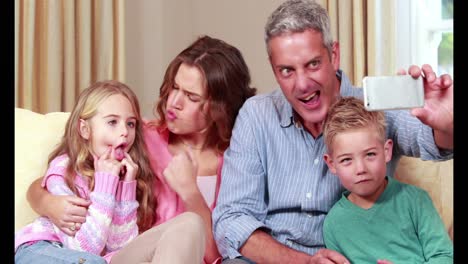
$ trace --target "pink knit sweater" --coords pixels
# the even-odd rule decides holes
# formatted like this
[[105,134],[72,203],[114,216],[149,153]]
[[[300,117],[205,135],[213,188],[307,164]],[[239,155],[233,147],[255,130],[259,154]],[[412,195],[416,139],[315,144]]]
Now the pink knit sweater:
[[[138,203],[136,199],[136,181],[119,181],[119,177],[108,173],[98,172],[94,174],[95,186],[92,192],[88,188],[87,178],[77,173],[74,181],[81,197],[87,198],[92,202],[87,211],[86,221],[73,237],[64,233],[46,217],[40,217],[20,230],[15,235],[15,251],[20,244],[41,240],[61,241],[66,248],[89,252],[105,257],[108,262],[113,254],[138,235],[138,227],[136,223]],[[55,195],[74,195],[65,182],[64,175],[69,159],[67,155],[61,155],[52,161],[41,184],[46,187],[49,192]]]
[[[168,149],[169,131],[167,128],[157,128],[144,124],[143,128],[145,141],[149,154],[150,163],[153,171],[159,179],[159,181],[155,181],[154,191],[157,200],[156,217],[156,221],[155,226],[163,223],[186,211],[183,201],[164,179],[163,172],[168,165],[172,158],[172,156]],[[208,206],[212,211],[216,205],[216,201],[221,181],[221,172],[223,161],[223,156],[219,154],[218,159],[217,178],[215,192],[215,198],[212,204]],[[221,258],[217,258],[212,264],[221,263]]]
[[[170,153],[168,147],[169,133],[168,129],[152,127],[145,123],[143,127],[145,141],[149,154],[150,164],[154,173],[160,179],[154,183],[154,193],[157,200],[156,217],[156,221],[155,226],[165,222],[186,211],[182,200],[166,181],[163,175],[164,170],[172,159],[172,155]],[[216,204],[216,199],[218,194],[221,181],[221,172],[223,161],[223,156],[219,154],[218,159],[217,177],[214,202],[209,206],[212,211]]]

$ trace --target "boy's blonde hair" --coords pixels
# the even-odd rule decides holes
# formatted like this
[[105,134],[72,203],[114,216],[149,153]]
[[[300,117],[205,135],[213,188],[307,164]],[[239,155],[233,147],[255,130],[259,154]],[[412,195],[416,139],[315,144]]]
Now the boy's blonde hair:
[[138,100],[135,94],[129,87],[122,83],[114,80],[100,81],[93,84],[81,92],[66,124],[65,131],[60,143],[52,152],[49,156],[49,165],[52,160],[58,156],[64,154],[68,154],[69,160],[65,174],[65,181],[69,187],[75,194],[79,196],[79,194],[74,183],[75,173],[77,171],[84,176],[89,178],[90,186],[90,190],[94,190],[94,160],[91,150],[91,143],[80,136],[79,129],[80,119],[87,120],[96,115],[98,106],[107,98],[113,95],[120,94],[129,100],[136,118],[135,139],[129,153],[134,162],[137,163],[139,168],[136,177],[137,185],[136,196],[139,206],[137,210],[139,231],[141,232],[148,229],[152,226],[154,220],[155,204],[153,193],[153,182],[155,178],[150,166],[145,143],[143,137],[142,122]]
[[330,154],[332,151],[332,144],[336,136],[340,133],[346,132],[351,130],[363,128],[374,129],[378,132],[380,139],[385,143],[386,135],[386,125],[384,113],[377,111],[368,111],[365,109],[363,101],[354,97],[339,97],[337,101],[330,106],[327,116],[324,122],[323,133],[325,143]]

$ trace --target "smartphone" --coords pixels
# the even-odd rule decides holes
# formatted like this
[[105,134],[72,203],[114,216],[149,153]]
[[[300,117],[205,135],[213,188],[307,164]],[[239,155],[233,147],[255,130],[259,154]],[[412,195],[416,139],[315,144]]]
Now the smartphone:
[[421,76],[416,79],[408,75],[398,75],[396,76],[366,76],[363,80],[363,91],[365,108],[369,111],[385,110],[404,109],[423,107],[424,105],[424,94],[423,81]]

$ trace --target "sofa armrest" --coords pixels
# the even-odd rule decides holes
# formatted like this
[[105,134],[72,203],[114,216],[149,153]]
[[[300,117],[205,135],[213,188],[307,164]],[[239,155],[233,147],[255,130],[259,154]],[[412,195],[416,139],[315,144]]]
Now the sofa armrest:
[[47,168],[47,162],[49,154],[59,142],[63,134],[66,122],[70,113],[60,112],[49,113],[44,115],[20,108],[15,108],[15,177],[15,231],[32,221],[38,216],[30,207],[26,197],[26,192],[32,182],[39,177],[43,176]]
[[418,186],[428,192],[448,231],[451,237],[453,236],[453,159],[441,162],[427,161],[423,161],[418,158],[402,157],[400,161],[394,177],[402,182]]

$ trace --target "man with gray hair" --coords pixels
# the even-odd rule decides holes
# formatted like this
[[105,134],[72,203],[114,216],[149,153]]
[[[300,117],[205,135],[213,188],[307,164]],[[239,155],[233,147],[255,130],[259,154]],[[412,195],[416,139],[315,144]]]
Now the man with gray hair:
[[[257,95],[246,101],[238,114],[229,147],[225,152],[220,191],[213,215],[213,231],[218,248],[224,259],[223,263],[350,263],[347,259],[337,252],[325,248],[322,232],[324,218],[344,190],[337,177],[331,173],[323,160],[325,146],[322,135],[322,126],[330,106],[340,96],[353,96],[362,98],[362,89],[356,89],[339,67],[340,57],[339,44],[332,39],[328,14],[320,5],[308,0],[289,0],[280,5],[270,16],[265,27],[265,40],[271,66],[280,88],[268,94]],[[445,160],[453,157],[453,83],[449,74],[437,77],[429,65],[413,66],[408,71],[411,76],[424,78],[425,106],[411,111],[399,110],[385,112],[388,125],[386,135],[394,141],[393,151],[394,155],[387,167],[388,176],[393,176],[400,155],[419,157],[425,160]]]

